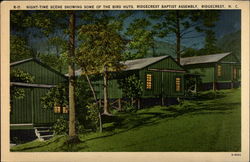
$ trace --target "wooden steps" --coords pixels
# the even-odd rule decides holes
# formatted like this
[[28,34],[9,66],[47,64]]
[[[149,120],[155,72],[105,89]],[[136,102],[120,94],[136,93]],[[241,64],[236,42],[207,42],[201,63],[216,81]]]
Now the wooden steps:
[[40,141],[44,141],[49,139],[54,136],[54,133],[51,129],[51,127],[34,127],[36,136],[37,136]]

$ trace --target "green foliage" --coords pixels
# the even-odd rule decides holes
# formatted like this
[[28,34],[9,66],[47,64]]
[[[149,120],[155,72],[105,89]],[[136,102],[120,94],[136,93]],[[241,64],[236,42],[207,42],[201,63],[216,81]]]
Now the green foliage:
[[80,46],[79,50],[76,55],[76,60],[79,64],[85,71],[85,72],[89,74],[94,73],[102,73],[104,70],[104,66],[106,66],[110,69],[107,70],[114,70],[121,67],[120,66],[119,61],[123,60],[122,53],[125,47],[125,42],[122,38],[118,33],[116,29],[112,26],[114,24],[108,24],[96,23],[98,24],[93,24],[83,25],[80,30],[79,33],[79,37],[82,42]]
[[10,62],[13,62],[18,61],[32,57],[32,53],[31,49],[28,45],[28,40],[23,37],[11,34],[10,37]]
[[145,57],[149,51],[149,49],[154,47],[154,42],[153,33],[154,32],[149,29],[150,23],[147,19],[143,18],[141,19],[137,19],[132,23],[131,23],[127,29],[126,35],[131,38],[128,44],[128,49],[125,54],[126,55],[126,59],[135,59]]
[[69,125],[67,120],[62,117],[61,117],[57,119],[52,128],[52,129],[56,135],[64,135],[68,134],[69,127],[67,126]]
[[225,96],[225,93],[222,91],[218,91],[208,90],[210,91],[199,92],[197,97],[200,99],[214,99],[219,98]]
[[185,77],[185,95],[190,97],[195,96],[198,91],[200,90],[200,85],[201,87],[202,82],[201,78],[198,76],[192,77],[194,76],[189,76],[191,77]]
[[236,55],[237,58],[241,59],[241,30],[239,30],[239,31],[228,34],[224,36],[217,41],[217,46],[221,48],[224,52],[231,52]]
[[91,103],[86,106],[87,110],[87,120],[90,121],[90,126],[91,124],[92,129],[97,130],[99,126],[99,111],[100,111],[97,104],[95,103]]
[[13,82],[17,82],[30,83],[34,82],[34,78],[35,79],[33,75],[32,77],[32,75],[28,73],[23,71],[24,70],[16,69],[12,69],[10,72],[10,81]]
[[[29,83],[33,83],[34,81],[34,76],[33,76],[30,74],[19,69],[11,69],[10,72],[10,81],[13,82]],[[18,99],[22,99],[25,95],[25,93],[24,89],[23,89],[19,87],[11,86],[10,90],[11,96],[11,101],[14,98]]]
[[164,21],[160,21],[156,23],[153,27],[157,36],[161,38],[163,38],[171,35],[171,34],[175,36],[176,38],[176,53],[178,59],[180,56],[181,51],[180,49],[182,40],[184,39],[188,39],[194,35],[191,35],[195,32],[202,32],[210,30],[214,26],[216,21],[218,21],[219,17],[219,11],[211,11],[183,10],[171,10],[167,11],[147,11],[148,14],[150,18],[155,19],[161,19]]
[[137,108],[133,105],[130,103],[125,104],[122,108],[122,110],[125,112],[133,112],[137,111]]
[[54,68],[56,70],[62,73],[67,73],[67,56],[66,58],[65,53],[60,54],[60,56],[58,56],[52,53],[53,54],[39,54],[39,57],[41,61],[49,66]]
[[143,82],[136,77],[135,75],[132,75],[120,81],[120,86],[122,89],[124,96],[124,97],[131,98],[140,98],[142,96],[143,90]]
[[135,113],[120,113],[116,116],[120,118],[119,125],[116,123],[105,124],[106,128],[114,127],[110,131],[106,131],[102,133],[96,132],[87,133],[79,135],[81,142],[73,146],[71,150],[65,149],[65,143],[66,137],[57,136],[47,141],[42,142],[37,140],[24,144],[11,147],[11,151],[23,152],[61,152],[65,151],[90,152],[101,152],[105,151],[110,152],[118,151],[133,152],[138,151],[153,152],[157,151],[162,152],[170,151],[181,152],[241,152],[241,106],[240,102],[241,94],[240,89],[224,90],[226,96],[218,100],[211,100],[193,101],[197,110],[181,114],[177,111],[172,111],[168,109],[169,107],[154,106],[154,107],[139,110]]
[[41,103],[43,107],[43,108],[48,109],[53,109],[55,105],[58,106],[63,107],[68,105],[68,88],[65,83],[61,83],[55,87],[50,89],[45,96],[41,97]]
[[[69,121],[64,118],[61,115],[61,117],[57,119],[55,123],[53,124],[52,129],[56,135],[67,135],[69,130]],[[78,121],[76,121],[76,131],[81,134],[84,133],[85,133],[85,127]]]
[[186,112],[194,110],[197,106],[196,103],[195,103],[191,101],[185,100],[181,100],[179,104],[177,105],[169,106],[169,109],[173,109],[181,113],[182,112]]

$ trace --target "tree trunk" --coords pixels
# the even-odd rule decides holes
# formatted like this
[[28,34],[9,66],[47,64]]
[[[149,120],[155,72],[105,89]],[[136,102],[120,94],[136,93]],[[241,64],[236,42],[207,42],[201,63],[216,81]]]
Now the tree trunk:
[[75,54],[75,13],[73,12],[71,12],[69,16],[69,55],[70,60],[68,68],[69,78],[69,135],[70,139],[72,139],[76,137],[76,130],[75,126],[76,122],[75,111],[75,74],[74,61],[73,63],[72,58],[74,58]]
[[[99,102],[97,100],[96,94],[94,90],[93,86],[90,80],[88,75],[85,73],[85,76],[88,82],[90,88],[92,92],[95,102]],[[85,70],[85,72],[86,72],[86,71]]]
[[108,101],[108,81],[107,68],[105,65],[104,67],[103,77],[104,81],[104,110],[103,114],[110,115]]
[[179,15],[179,11],[176,11],[176,50],[177,58],[177,62],[180,63],[180,57],[181,59],[180,52],[180,48],[181,40],[180,25]]
[[99,125],[99,131],[102,132],[102,122],[100,110],[100,106],[97,99],[96,94],[94,90],[93,86],[87,74],[86,73],[86,69],[85,71],[85,76],[87,80],[93,95],[95,101],[98,107],[98,111]]

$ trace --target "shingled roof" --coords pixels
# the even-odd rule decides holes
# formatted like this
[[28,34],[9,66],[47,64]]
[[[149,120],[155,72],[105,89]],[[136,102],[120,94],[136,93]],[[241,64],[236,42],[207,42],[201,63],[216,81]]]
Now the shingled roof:
[[[121,64],[123,64],[125,68],[124,70],[123,68],[123,71],[136,70],[141,69],[147,66],[159,61],[168,57],[171,57],[169,56],[158,56],[160,57],[155,57],[145,58],[139,59],[129,60],[121,62]],[[82,72],[81,69],[79,69],[75,71],[75,75],[77,76],[81,75]]]
[[180,61],[181,65],[185,66],[186,65],[198,64],[207,63],[214,63],[219,61],[223,58],[229,55],[230,54],[231,54],[229,51],[228,53],[214,54],[211,55],[197,56],[183,58],[182,57]]

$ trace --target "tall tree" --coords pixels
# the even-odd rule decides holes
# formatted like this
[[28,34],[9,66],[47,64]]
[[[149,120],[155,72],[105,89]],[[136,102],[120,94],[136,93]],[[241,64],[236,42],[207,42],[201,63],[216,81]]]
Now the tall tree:
[[205,31],[206,28],[210,28],[214,26],[214,23],[218,20],[219,16],[219,12],[217,11],[207,11],[187,10],[170,10],[166,11],[149,11],[148,14],[149,14],[151,18],[156,19],[157,21],[156,25],[154,25],[154,29],[156,30],[158,36],[161,38],[167,37],[168,35],[173,34],[175,38],[176,48],[176,52],[177,62],[180,62],[181,52],[181,41],[184,39],[192,38],[197,36],[192,35],[191,37],[189,34],[194,33],[194,31],[200,32]]
[[200,53],[201,55],[212,54],[221,52],[221,51],[217,46],[217,40],[215,34],[215,32],[211,30],[206,30],[205,33],[206,35],[205,40],[205,44],[203,50],[202,48]]
[[128,45],[126,54],[125,52],[127,58],[125,59],[131,59],[142,58],[146,56],[150,48],[153,48],[153,55],[155,54],[154,51],[154,34],[152,30],[150,28],[151,23],[145,18],[141,18],[143,19],[136,19],[131,23],[127,29],[126,36],[130,37],[129,38]]
[[71,11],[69,14],[69,63],[68,67],[69,81],[69,136],[72,140],[73,139],[76,137],[76,130],[75,125],[76,127],[75,106],[75,65],[73,59],[74,61],[75,53],[75,15],[74,11]]
[[110,115],[108,103],[108,72],[117,70],[117,69],[121,68],[119,61],[123,60],[122,53],[125,47],[125,42],[119,34],[117,30],[116,24],[104,22],[97,22],[99,23],[84,25],[82,26],[79,33],[82,40],[77,58],[77,61],[82,68],[89,74],[98,74],[98,73],[103,75],[104,85],[104,105],[103,114]]
[[49,37],[54,32],[58,30],[65,31],[65,34],[68,35],[69,40],[68,45],[68,57],[69,63],[68,67],[69,79],[69,106],[70,110],[69,115],[70,113],[69,120],[69,135],[70,139],[74,139],[77,137],[75,129],[75,101],[75,79],[74,70],[75,72],[74,66],[75,66],[73,61],[75,56],[75,23],[75,11],[45,11],[47,12],[41,11],[14,11],[10,13],[12,18],[11,25],[12,31],[15,35],[16,33],[21,34],[25,31],[24,33],[27,37],[31,32],[33,37],[35,35],[38,33],[42,37]]

